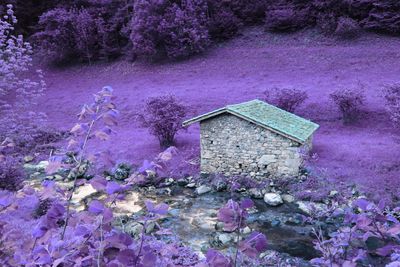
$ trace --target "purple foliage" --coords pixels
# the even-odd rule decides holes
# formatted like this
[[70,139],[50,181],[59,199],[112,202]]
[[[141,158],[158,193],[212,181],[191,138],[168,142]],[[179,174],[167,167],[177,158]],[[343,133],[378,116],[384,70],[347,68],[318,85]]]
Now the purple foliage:
[[316,232],[317,239],[315,248],[321,252],[322,257],[311,261],[317,266],[342,265],[354,266],[361,264],[375,266],[382,266],[396,260],[395,256],[400,247],[400,223],[397,217],[399,209],[389,210],[385,208],[384,200],[377,205],[364,199],[358,199],[353,204],[353,209],[346,210],[345,219],[345,225],[336,232],[330,234],[331,238],[326,241],[321,232]]
[[369,5],[372,7],[366,19],[362,21],[362,23],[366,29],[377,30],[375,31],[386,32],[392,34],[400,34],[400,18],[399,14],[400,10],[400,2],[393,0],[376,0],[374,1],[365,1],[373,4]]
[[210,249],[207,253],[207,262],[211,267],[224,266],[241,266],[241,264],[245,264],[245,260],[244,255],[252,259],[257,259],[260,254],[265,251],[267,244],[266,238],[262,233],[256,232],[251,233],[245,240],[239,242],[240,239],[241,229],[246,226],[246,220],[248,215],[247,210],[254,207],[253,201],[249,199],[244,199],[239,203],[231,199],[218,211],[218,220],[224,223],[223,230],[230,232],[236,231],[237,235],[237,241],[236,252],[233,258],[224,255],[214,250]]
[[197,174],[199,170],[200,153],[198,149],[186,150],[179,150],[175,147],[169,147],[164,151],[158,154],[154,160],[152,165],[158,176],[163,177],[168,177],[181,178]]
[[230,7],[234,12],[244,23],[248,24],[261,23],[264,21],[265,17],[265,12],[269,4],[268,1],[262,0],[249,0],[245,1],[237,0],[228,1],[230,2]]
[[244,227],[245,225],[245,221],[248,214],[247,213],[246,208],[242,208],[240,204],[236,202],[231,199],[227,202],[225,206],[219,210],[218,215],[218,220],[224,223],[224,230],[232,232]]
[[146,101],[146,105],[143,111],[139,116],[139,118],[143,126],[148,128],[151,134],[157,137],[161,147],[167,147],[173,145],[176,133],[183,128],[182,123],[186,114],[186,108],[183,104],[179,102],[175,96],[171,95],[163,95],[165,96],[151,97]]
[[209,7],[209,16],[208,29],[210,36],[214,39],[228,39],[236,35],[241,25],[241,21],[235,14],[229,5],[230,3],[223,1],[209,1],[208,5]]
[[[33,110],[46,87],[41,70],[32,70],[32,56],[33,50],[29,43],[24,41],[23,35],[16,35],[15,26],[17,22],[12,5],[7,5],[7,10],[5,15],[0,18],[0,116],[0,143],[6,138],[12,139],[17,146],[22,147],[32,142],[38,130],[44,123],[45,114],[36,112]],[[34,78],[29,79],[24,76],[29,75]]]
[[272,88],[264,92],[264,99],[265,101],[282,109],[292,113],[304,103],[308,97],[306,92],[298,89],[292,88]]
[[264,234],[257,232],[253,232],[244,240],[239,243],[239,247],[240,251],[249,257],[253,258],[257,258],[260,253],[264,252],[267,246],[267,240]]
[[48,56],[51,60],[60,61],[70,61],[78,59],[91,63],[91,60],[114,57],[122,53],[122,48],[126,45],[127,41],[122,32],[129,19],[127,14],[122,14],[126,17],[120,17],[121,13],[125,10],[122,2],[112,2],[114,3],[91,4],[86,7],[76,7],[73,5],[64,5],[48,11],[41,16],[38,25],[38,31],[34,34],[34,38],[43,53]]
[[356,121],[360,117],[362,110],[361,110],[365,102],[365,97],[363,92],[358,90],[344,89],[338,89],[330,94],[330,98],[337,107],[341,114],[343,123],[345,124],[349,124]]
[[[128,266],[170,266],[177,262],[187,266],[193,266],[200,262],[197,256],[189,249],[182,248],[178,243],[164,243],[142,233],[140,241],[133,240],[130,236],[114,228],[112,224],[114,216],[112,208],[125,191],[130,188],[131,183],[120,184],[98,176],[91,180],[90,184],[102,194],[106,194],[106,198],[91,201],[87,211],[75,211],[70,206],[71,198],[77,186],[86,183],[77,179],[76,169],[80,169],[83,159],[87,156],[85,148],[90,137],[96,137],[103,140],[107,136],[95,126],[100,121],[107,126],[115,126],[115,106],[111,101],[113,97],[111,88],[107,87],[95,95],[95,102],[91,105],[85,105],[79,115],[80,122],[71,129],[72,137],[69,143],[70,148],[77,145],[74,167],[69,174],[74,173],[74,185],[71,191],[60,188],[52,181],[45,181],[39,192],[27,186],[17,193],[12,193],[8,191],[0,191],[0,264],[6,266],[37,265],[69,265],[70,261],[80,266]],[[167,213],[169,207],[165,204],[154,205],[151,201],[146,203],[149,214],[143,217],[145,227],[148,221],[157,219]],[[47,170],[52,171],[65,164],[56,159],[52,159]]]
[[22,183],[25,179],[26,174],[25,173],[22,168],[22,165],[19,160],[13,157],[3,157],[5,158],[0,158],[0,190],[3,190],[16,191],[22,187]]
[[131,22],[131,33],[130,37],[132,44],[133,53],[151,58],[161,58],[165,57],[172,58],[184,58],[204,51],[209,43],[208,33],[205,14],[207,5],[204,1],[184,1],[179,4],[169,0],[156,1],[150,0],[140,0],[135,2],[134,7],[134,16]]
[[311,9],[308,1],[303,1],[289,1],[285,3],[278,2],[267,7],[265,18],[265,24],[267,29],[273,31],[280,31],[284,32],[297,30],[305,27],[311,24],[312,18],[311,13]]
[[206,257],[207,264],[211,267],[232,267],[235,265],[234,264],[231,258],[224,255],[220,252],[217,251],[213,249],[209,249],[207,252]]
[[337,26],[334,34],[344,39],[351,39],[357,37],[360,33],[361,28],[360,27],[359,23],[355,20],[351,18],[347,17],[340,17],[337,22]]
[[386,86],[383,93],[384,93],[384,97],[386,101],[386,107],[392,121],[396,126],[400,125],[400,84],[394,84],[392,85]]

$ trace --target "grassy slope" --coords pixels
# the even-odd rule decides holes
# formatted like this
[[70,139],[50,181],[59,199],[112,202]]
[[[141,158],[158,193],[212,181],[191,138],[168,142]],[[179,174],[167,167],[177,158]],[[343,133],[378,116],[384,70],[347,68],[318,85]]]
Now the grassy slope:
[[[49,113],[51,124],[60,127],[69,127],[73,122],[80,105],[91,98],[91,93],[96,91],[104,85],[110,85],[114,87],[123,116],[117,134],[111,142],[100,146],[109,148],[121,159],[138,162],[146,158],[151,158],[159,149],[156,140],[147,134],[146,130],[137,127],[133,119],[134,113],[140,110],[140,106],[147,97],[163,93],[172,92],[184,101],[192,109],[193,115],[212,110],[227,104],[243,101],[260,97],[265,89],[275,86],[288,86],[307,90],[310,97],[300,114],[317,122],[322,126],[315,137],[315,152],[319,155],[318,166],[327,169],[329,173],[367,185],[376,184],[377,179],[390,176],[397,177],[400,172],[400,145],[384,111],[384,105],[380,95],[380,90],[384,84],[400,81],[400,39],[370,35],[353,42],[337,42],[319,37],[310,32],[281,36],[268,34],[255,27],[247,30],[241,37],[213,49],[207,54],[184,62],[153,65],[120,61],[109,64],[99,64],[92,66],[76,66],[60,70],[50,69],[46,70],[49,91],[41,107]],[[359,124],[349,127],[341,126],[336,110],[329,103],[329,93],[339,87],[358,87],[360,82],[365,87],[368,104],[366,118]],[[198,126],[192,126],[187,132],[178,135],[178,147],[198,146],[199,138]]]

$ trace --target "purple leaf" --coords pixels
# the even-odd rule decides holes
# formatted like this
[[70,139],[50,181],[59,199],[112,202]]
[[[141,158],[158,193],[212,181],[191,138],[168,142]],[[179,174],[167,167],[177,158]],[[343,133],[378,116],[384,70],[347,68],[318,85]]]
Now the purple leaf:
[[90,212],[97,215],[103,212],[105,208],[103,204],[102,202],[101,204],[101,202],[97,200],[94,200],[90,203],[88,211]]
[[368,200],[361,198],[353,202],[353,206],[354,204],[355,206],[360,208],[361,210],[366,211],[368,206],[371,204]]
[[56,222],[57,222],[58,219],[62,218],[65,212],[65,207],[62,205],[58,203],[54,203],[49,210],[48,210],[46,215],[48,219],[53,221]]
[[157,261],[157,256],[151,251],[147,251],[149,252],[144,253],[142,260],[141,258],[141,263],[143,267],[153,267],[155,266]]
[[397,246],[391,245],[387,245],[383,247],[377,249],[376,252],[377,254],[383,257],[385,257],[391,254],[392,252],[396,247]]
[[64,166],[63,161],[62,163],[63,158],[59,156],[53,156],[49,159],[49,163],[46,168],[46,172],[47,174],[51,174],[55,173],[61,168]]
[[254,207],[254,203],[251,199],[247,198],[243,200],[242,200],[240,204],[240,207],[243,209],[248,209]]
[[[12,202],[11,197],[11,193],[10,193],[7,191],[3,191],[4,193],[4,195],[0,195],[0,207],[8,207]],[[1,191],[0,193],[2,193]]]
[[382,212],[385,208],[385,204],[386,204],[384,199],[381,199],[379,202],[378,207]]
[[36,238],[40,238],[44,236],[48,230],[48,228],[40,223],[32,232],[32,236]]
[[76,236],[86,236],[90,234],[90,230],[85,226],[81,225],[79,225],[75,228],[75,232],[74,232]]
[[239,244],[239,248],[241,252],[242,252],[248,256],[254,258],[258,257],[260,253],[261,253],[266,249],[267,245],[267,240],[264,234],[257,232],[252,232],[245,240],[240,242]]
[[104,141],[108,140],[110,138],[109,134],[108,134],[105,132],[100,130],[96,130],[98,131],[95,131],[94,136],[99,139],[99,140]]
[[143,164],[142,165],[139,169],[139,173],[146,174],[146,171],[149,170],[153,170],[154,168],[154,164],[151,162],[147,160],[144,160]]
[[233,263],[231,258],[225,256],[221,253],[213,249],[209,249],[207,252],[206,257],[206,262],[208,263],[209,267],[233,267]]
[[243,227],[247,215],[246,211],[241,209],[238,203],[230,199],[225,206],[221,208],[218,212],[218,220],[224,223],[224,230],[227,231],[234,231],[239,228]]
[[156,205],[155,205],[150,201],[145,201],[145,204],[148,212],[155,214],[162,215],[166,215],[168,212],[169,206],[167,204],[163,203]]
[[105,208],[103,214],[103,219],[104,223],[109,223],[113,221],[113,213],[111,209],[109,208]]
[[400,233],[400,224],[395,224],[397,225],[392,226],[387,232],[392,235],[395,236],[399,235]]
[[135,263],[137,256],[134,250],[130,249],[127,249],[120,251],[117,257],[117,260],[124,266],[133,266]]
[[360,214],[362,215],[358,216],[356,223],[358,228],[362,229],[369,226],[372,222],[372,218],[371,220],[366,214]]
[[112,182],[108,182],[106,187],[106,191],[108,195],[115,194],[113,193],[120,192],[122,188],[121,187],[117,182],[111,181]]

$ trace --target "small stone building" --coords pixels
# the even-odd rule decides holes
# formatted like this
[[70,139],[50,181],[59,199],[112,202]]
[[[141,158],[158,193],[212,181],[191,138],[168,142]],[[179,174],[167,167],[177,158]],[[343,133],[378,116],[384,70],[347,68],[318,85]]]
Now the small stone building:
[[302,155],[311,149],[313,134],[319,126],[312,122],[259,100],[251,101],[227,106],[185,121],[182,125],[187,126],[196,122],[200,122],[201,162],[201,172],[206,173],[221,173],[227,175],[244,175],[261,179],[266,177],[293,176],[297,175],[302,164]]

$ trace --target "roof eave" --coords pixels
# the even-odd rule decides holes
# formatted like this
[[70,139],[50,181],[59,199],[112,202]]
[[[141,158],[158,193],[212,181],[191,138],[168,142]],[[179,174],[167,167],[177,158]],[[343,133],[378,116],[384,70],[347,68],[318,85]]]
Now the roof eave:
[[186,127],[194,123],[199,122],[203,120],[205,120],[213,117],[226,112],[227,111],[226,107],[222,108],[221,108],[208,113],[203,114],[185,121],[182,124],[183,127]]

